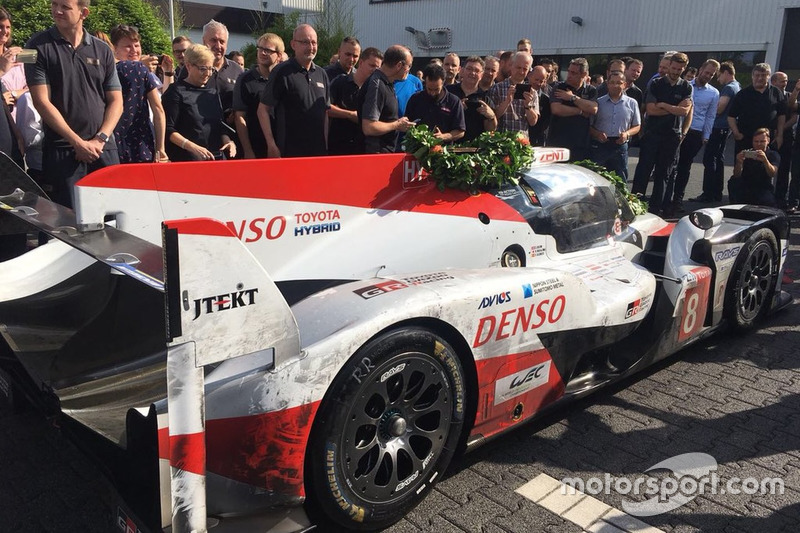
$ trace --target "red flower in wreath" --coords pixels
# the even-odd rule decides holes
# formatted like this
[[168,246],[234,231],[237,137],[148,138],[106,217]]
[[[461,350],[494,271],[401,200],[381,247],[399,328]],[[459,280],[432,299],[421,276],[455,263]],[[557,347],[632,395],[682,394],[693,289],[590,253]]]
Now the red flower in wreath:
[[435,153],[439,153],[443,151],[443,147],[440,145],[434,145],[431,149],[432,152]]

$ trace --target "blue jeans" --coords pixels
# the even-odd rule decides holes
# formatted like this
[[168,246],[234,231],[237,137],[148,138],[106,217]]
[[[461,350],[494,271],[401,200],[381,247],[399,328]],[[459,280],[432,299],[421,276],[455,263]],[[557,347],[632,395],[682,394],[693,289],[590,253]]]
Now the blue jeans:
[[628,178],[628,142],[621,144],[616,143],[617,138],[610,138],[607,142],[603,143],[593,140],[590,149],[590,156],[591,160],[600,165],[605,167],[610,171],[616,172],[622,178],[627,182]]

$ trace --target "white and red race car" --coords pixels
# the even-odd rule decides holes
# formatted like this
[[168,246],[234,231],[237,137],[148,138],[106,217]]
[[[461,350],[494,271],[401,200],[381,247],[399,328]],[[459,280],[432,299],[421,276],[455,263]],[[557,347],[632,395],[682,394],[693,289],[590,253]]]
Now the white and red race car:
[[[518,184],[476,193],[436,189],[410,155],[387,155],[117,166],[88,175],[77,186],[75,212],[49,202],[11,165],[0,167],[0,232],[6,258],[0,265],[0,331],[14,359],[3,361],[0,392],[31,391],[55,401],[59,410],[119,447],[146,487],[137,516],[152,528],[203,529],[211,516],[219,530],[327,524],[323,529],[376,530],[396,522],[427,495],[458,450],[475,447],[557,405],[632,374],[726,325],[745,329],[790,300],[780,287],[790,225],[781,210],[742,205],[699,210],[673,224],[649,214],[634,216],[613,185],[589,170],[562,162],[567,151],[541,148]],[[37,246],[31,230],[51,236]]]

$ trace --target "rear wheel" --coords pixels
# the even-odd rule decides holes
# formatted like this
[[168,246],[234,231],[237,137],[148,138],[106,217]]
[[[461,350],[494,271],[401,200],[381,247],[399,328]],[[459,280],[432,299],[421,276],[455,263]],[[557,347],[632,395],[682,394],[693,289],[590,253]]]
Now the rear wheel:
[[405,328],[384,334],[367,344],[345,365],[331,386],[317,414],[307,455],[306,469],[308,512],[316,520],[325,523],[325,531],[339,528],[364,531],[384,528],[399,520],[425,497],[447,467],[458,444],[464,421],[464,380],[460,361],[451,347],[442,339],[428,331],[417,328]]
[[776,239],[771,230],[761,229],[749,238],[738,255],[728,283],[725,306],[726,317],[739,329],[749,329],[765,315],[771,307],[778,272],[777,253],[778,248]]

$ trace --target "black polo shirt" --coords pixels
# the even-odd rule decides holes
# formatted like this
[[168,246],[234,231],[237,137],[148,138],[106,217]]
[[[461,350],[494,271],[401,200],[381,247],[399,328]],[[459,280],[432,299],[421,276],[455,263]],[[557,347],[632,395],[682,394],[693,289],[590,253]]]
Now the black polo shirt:
[[267,157],[266,141],[257,116],[257,110],[263,90],[267,83],[267,78],[263,77],[256,66],[239,76],[234,87],[232,107],[234,111],[243,112],[248,131],[248,136],[256,157],[263,158]]
[[551,99],[542,89],[538,93],[540,113],[537,122],[534,126],[529,126],[528,130],[529,134],[529,139],[532,146],[545,146],[547,143],[547,137],[546,133],[551,121],[552,113],[550,106]]
[[757,91],[751,86],[745,88],[738,92],[731,103],[728,116],[736,118],[739,131],[746,137],[752,137],[754,132],[760,128],[769,128],[773,133],[776,129],[778,116],[787,115],[787,104],[783,91],[769,84],[763,93]]
[[[589,118],[580,115],[565,117],[552,115],[548,140],[549,145],[577,149],[586,149],[590,146],[589,127]],[[565,82],[560,82],[555,87],[553,93],[557,90],[570,91],[580,98],[597,102],[597,89],[589,84],[584,84],[579,88],[573,88]],[[568,101],[558,101],[568,107],[576,107],[575,103]],[[551,97],[551,103],[556,102],[555,97]]]
[[349,74],[345,71],[341,65],[341,63],[337,61],[335,64],[324,67],[324,71],[325,70],[331,84],[337,77]]
[[[341,155],[362,153],[359,141],[360,133],[360,124],[347,119],[339,118],[330,118],[328,144],[329,155]],[[351,111],[358,111],[358,95],[360,88],[354,80],[353,74],[339,76],[331,82],[330,92],[331,96],[331,104],[343,109]]]
[[[745,187],[751,190],[773,190],[772,179],[768,174],[762,162],[754,159],[745,158],[743,162],[741,178]],[[765,154],[769,162],[776,168],[780,166],[780,156],[778,152],[770,149],[766,149]]]
[[[385,122],[392,122],[398,119],[398,101],[394,91],[394,86],[380,69],[377,69],[360,89],[358,96],[358,108],[359,124],[365,120]],[[394,152],[396,143],[397,131],[392,131],[380,136],[364,136],[364,153],[373,153]]]
[[640,111],[642,111],[644,102],[644,93],[635,83],[631,83],[631,85],[626,89],[625,94],[630,97],[637,101]]
[[[233,110],[233,97],[234,89],[237,79],[244,71],[239,64],[232,60],[224,58],[223,66],[218,70],[213,73],[206,86],[214,88],[219,96],[226,119]],[[188,74],[188,69],[184,68],[179,69],[177,79],[182,80],[186,78]]]
[[313,63],[308,70],[301,66],[294,57],[277,66],[272,72],[262,95],[261,102],[272,108],[277,126],[276,142],[283,157],[326,155],[327,149],[325,132],[327,119],[327,110],[330,106],[328,77],[324,70]]
[[[668,76],[662,76],[652,82],[646,96],[646,103],[659,103],[663,102],[671,105],[676,106],[686,99],[692,97],[692,86],[686,81],[681,78],[673,85],[671,84]],[[663,134],[681,134],[685,117],[669,114],[661,116],[647,115],[645,129],[648,133]]]
[[[26,44],[26,48],[37,49],[37,63],[25,65],[25,72],[28,86],[45,85],[49,87],[50,101],[62,115],[71,129],[82,138],[86,140],[93,138],[102,125],[106,107],[105,92],[110,91],[121,91],[113,54],[107,44],[92,36],[84,29],[81,44],[75,49],[54,27],[34,35]],[[53,130],[44,121],[45,144],[51,146],[70,147],[69,143]]]
[[444,89],[435,99],[424,90],[416,93],[411,96],[406,106],[405,115],[412,121],[418,120],[423,124],[427,125],[432,132],[436,127],[443,133],[448,133],[454,130],[465,131],[464,109],[459,98],[455,95]]
[[[464,109],[465,135],[462,141],[472,141],[485,131],[484,123],[485,117],[478,112],[477,108],[468,106]],[[467,97],[460,83],[445,86],[447,91],[458,98],[463,99]],[[473,99],[478,99],[488,103],[488,92],[478,88],[478,90],[469,96]]]

